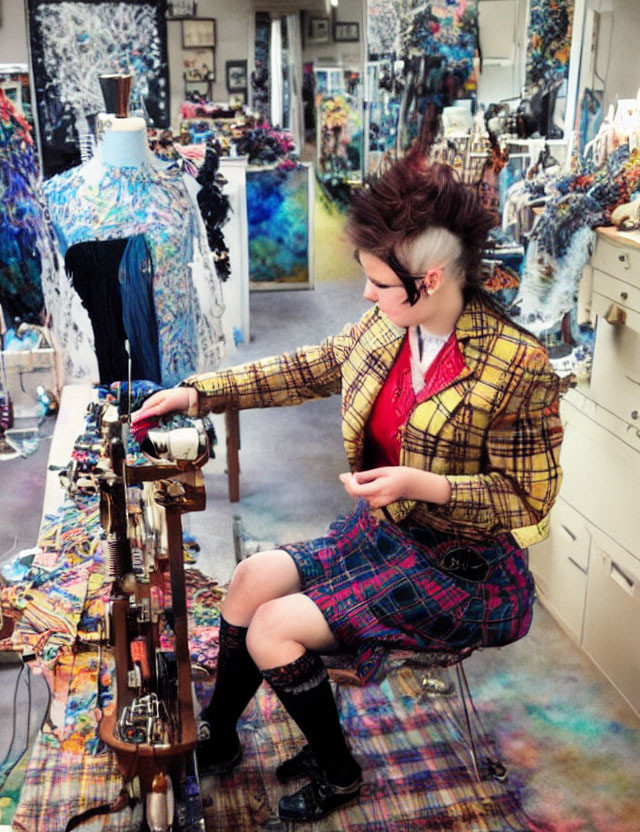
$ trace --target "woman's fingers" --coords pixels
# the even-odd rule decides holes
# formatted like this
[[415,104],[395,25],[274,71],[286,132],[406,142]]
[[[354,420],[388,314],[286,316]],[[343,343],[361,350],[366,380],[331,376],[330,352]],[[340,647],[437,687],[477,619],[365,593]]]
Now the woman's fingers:
[[164,415],[169,413],[188,410],[190,403],[189,388],[183,387],[160,391],[154,394],[147,399],[136,413],[132,415],[132,421],[135,422],[141,418],[145,418]]

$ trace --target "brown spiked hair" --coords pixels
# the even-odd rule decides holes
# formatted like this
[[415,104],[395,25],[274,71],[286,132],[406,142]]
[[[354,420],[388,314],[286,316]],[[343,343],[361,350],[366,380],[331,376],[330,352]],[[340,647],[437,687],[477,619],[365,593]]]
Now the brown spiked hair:
[[464,293],[465,301],[483,291],[484,279],[481,266],[482,253],[490,230],[495,224],[495,216],[484,208],[475,190],[461,181],[456,172],[448,165],[428,162],[423,143],[419,142],[405,157],[395,162],[383,173],[368,178],[362,189],[355,193],[349,208],[346,233],[357,252],[361,250],[371,253],[389,265],[403,282],[411,304],[415,303],[419,296],[414,275],[409,274],[408,264],[401,262],[396,253],[399,244],[409,242],[430,228],[444,228],[458,237],[462,251],[458,267],[465,277]]

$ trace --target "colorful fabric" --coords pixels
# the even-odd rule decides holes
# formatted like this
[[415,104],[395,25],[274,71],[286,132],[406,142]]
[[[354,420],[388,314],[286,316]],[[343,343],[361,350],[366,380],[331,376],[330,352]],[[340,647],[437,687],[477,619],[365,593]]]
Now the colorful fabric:
[[527,633],[531,623],[534,583],[528,568],[527,557],[506,534],[480,544],[474,544],[423,528],[401,527],[391,523],[377,523],[362,501],[353,514],[334,523],[325,537],[281,547],[292,556],[301,575],[302,591],[316,603],[340,643],[357,653],[357,672],[365,683],[371,681],[380,669],[384,654],[377,647],[466,653],[480,646],[499,646],[515,641]]
[[[175,385],[186,374],[220,362],[222,355],[222,337],[220,319],[223,309],[220,282],[215,272],[203,222],[180,171],[146,163],[138,167],[115,168],[103,165],[97,157],[87,163],[48,180],[45,189],[52,220],[58,236],[62,256],[73,244],[95,240],[108,240],[143,235],[152,257],[154,269],[153,290],[163,386]],[[67,379],[83,380],[95,378],[91,326],[72,285],[44,283],[45,300],[54,320],[55,333],[65,353]]]
[[[114,754],[108,753],[92,756],[54,749],[40,736],[32,750],[19,804],[11,826],[13,832],[60,832],[65,829],[70,819],[81,812],[116,799],[123,785],[123,781]],[[129,832],[133,827],[131,810],[127,808],[122,811],[101,816],[100,832]]]
[[53,250],[50,225],[46,221],[44,200],[38,167],[37,152],[28,123],[18,112],[0,88],[0,298],[8,323],[14,316],[37,324],[44,304],[41,279],[42,271],[53,266]]
[[[450,385],[414,408],[402,437],[400,464],[447,476],[451,487],[451,501],[443,507],[404,498],[387,506],[384,514],[395,522],[404,521],[478,541],[510,531],[522,547],[530,545],[548,535],[547,516],[560,487],[561,473],[558,459],[563,430],[558,412],[559,380],[550,367],[545,351],[536,339],[510,324],[481,300],[470,301],[456,324],[455,337],[466,367]],[[200,411],[220,412],[226,409],[292,405],[342,392],[342,433],[351,470],[362,470],[365,439],[365,427],[375,401],[402,346],[405,330],[394,325],[375,306],[356,324],[315,347],[303,347],[294,352],[214,373],[193,376],[186,381],[198,390]]]
[[568,77],[574,0],[532,0],[530,7],[527,53],[527,85],[537,84],[547,87]]
[[[535,828],[522,809],[517,784],[486,779],[476,784],[467,765],[468,757],[458,725],[464,718],[458,700],[445,698],[421,699],[420,679],[407,667],[390,674],[382,684],[363,687],[342,684],[335,688],[338,707],[351,752],[363,768],[364,783],[359,801],[334,813],[316,828],[354,832],[497,832],[530,832]],[[207,829],[253,832],[279,826],[277,811],[280,796],[293,793],[303,782],[280,783],[275,776],[275,767],[301,750],[304,740],[272,690],[264,684],[240,721],[239,733],[244,753],[243,762],[230,776],[205,782],[206,795],[205,818]]]

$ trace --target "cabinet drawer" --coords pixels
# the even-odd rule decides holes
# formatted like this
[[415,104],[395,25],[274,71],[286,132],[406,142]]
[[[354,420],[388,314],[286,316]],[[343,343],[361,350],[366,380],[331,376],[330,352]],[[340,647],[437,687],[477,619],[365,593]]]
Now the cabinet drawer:
[[541,543],[530,548],[530,567],[536,581],[536,586],[541,599],[554,615],[561,620],[578,643],[581,639],[587,579],[586,572],[588,565],[590,542],[590,533],[585,520],[563,500],[559,498],[551,513],[549,537]]
[[629,246],[621,246],[599,237],[591,261],[592,267],[634,285],[640,288],[640,249]]
[[597,327],[589,395],[595,401],[612,412],[627,423],[640,425],[640,332],[628,326],[612,326],[600,318]]
[[624,308],[632,310],[636,312],[640,312],[640,288],[632,283],[627,282],[623,279],[619,279],[597,269],[593,269],[593,290],[609,299]]
[[640,491],[640,454],[634,451],[625,443],[577,409],[570,402],[564,401],[562,411],[565,433],[560,459],[564,476],[561,492],[562,498],[595,526],[617,541],[640,560],[640,513],[638,505],[638,495]]
[[[603,320],[613,303],[625,312],[625,323],[611,328],[623,329],[626,328],[640,332],[640,312],[637,311],[605,295],[594,291],[592,296],[591,311],[592,321],[597,315],[599,319],[598,325],[603,325],[612,326]],[[617,281],[617,283],[622,283],[622,281]]]
[[640,563],[605,535],[594,531],[584,624],[583,647],[636,710],[640,713]]

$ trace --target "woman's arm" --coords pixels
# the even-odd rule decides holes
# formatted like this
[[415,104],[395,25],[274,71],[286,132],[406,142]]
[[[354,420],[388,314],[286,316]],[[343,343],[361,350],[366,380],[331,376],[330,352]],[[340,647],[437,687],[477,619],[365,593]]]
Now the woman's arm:
[[548,514],[558,493],[562,479],[559,456],[563,433],[559,410],[559,379],[549,365],[544,350],[535,348],[518,378],[516,387],[506,398],[505,405],[495,417],[488,431],[485,444],[486,460],[483,473],[468,475],[446,475],[451,491],[449,502],[441,506],[418,504],[412,516],[432,513],[450,518],[460,528],[490,534],[536,525]]
[[368,312],[356,325],[348,324],[341,334],[325,339],[319,346],[304,346],[292,353],[286,353],[215,372],[194,375],[186,379],[180,387],[154,394],[144,405],[139,414],[147,416],[160,415],[177,410],[184,410],[190,415],[201,415],[208,412],[221,412],[225,410],[292,405],[338,393],[341,389],[341,365],[366,326],[372,312]]
[[558,493],[561,481],[559,454],[563,432],[558,410],[559,400],[559,380],[548,364],[544,351],[536,348],[529,356],[526,366],[515,378],[514,389],[505,395],[505,403],[489,427],[485,442],[485,469],[482,474],[440,475],[404,466],[340,475],[345,488],[352,496],[365,498],[373,509],[387,507],[389,517],[397,522],[409,517],[418,524],[429,525],[435,516],[445,518],[463,531],[491,536],[502,532],[536,525],[547,515]]

